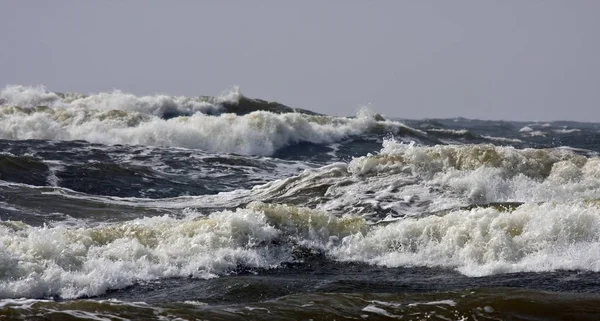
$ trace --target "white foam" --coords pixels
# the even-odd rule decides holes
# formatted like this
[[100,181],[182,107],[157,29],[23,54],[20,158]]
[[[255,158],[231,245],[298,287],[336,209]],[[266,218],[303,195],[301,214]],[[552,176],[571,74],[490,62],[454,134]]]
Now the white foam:
[[271,242],[280,232],[267,224],[264,215],[250,210],[240,210],[236,212],[217,212],[206,219],[181,221],[166,217],[159,217],[137,220],[122,224],[90,228],[69,229],[64,227],[40,228],[31,227],[20,231],[12,231],[0,225],[0,243],[5,245],[0,251],[0,298],[23,297],[45,297],[53,295],[69,298],[102,294],[109,288],[122,288],[137,280],[149,280],[161,278],[190,276],[208,278],[233,268],[240,264],[249,267],[267,267],[279,263],[276,253],[269,254],[267,248],[259,246],[262,242]]
[[6,86],[0,93],[0,100],[4,101],[3,105],[16,106],[26,108],[34,108],[40,106],[86,109],[95,110],[117,110],[161,116],[167,113],[190,114],[198,112],[218,112],[220,108],[219,104],[225,102],[237,102],[241,95],[237,87],[218,96],[214,102],[210,102],[197,98],[192,98],[181,96],[156,95],[150,96],[137,96],[117,90],[88,95],[68,93],[61,97],[55,93],[49,92],[42,86],[33,87],[21,86]]
[[32,299],[24,298],[20,298],[18,299],[4,299],[0,300],[0,308],[5,308],[9,307],[14,308],[21,308],[25,309],[29,308],[33,305],[40,302],[51,302],[53,301],[45,300]]
[[409,304],[409,306],[428,305],[445,305],[452,306],[452,307],[456,306],[456,302],[453,300],[438,300],[440,301],[421,302],[417,303],[413,303]]
[[397,216],[414,215],[476,203],[505,202],[518,202],[569,201],[600,198],[600,158],[579,155],[568,149],[523,149],[486,145],[417,146],[413,144],[404,144],[393,140],[384,140],[384,146],[379,154],[355,158],[349,164],[336,163],[319,168],[307,170],[300,174],[254,187],[251,194],[259,199],[284,201],[308,193],[317,188],[326,189],[322,198],[304,201],[311,206],[339,214],[373,215],[375,211],[395,214],[394,217],[377,216],[372,219],[386,221],[395,220]]
[[531,127],[527,126],[525,126],[519,130],[524,136],[528,136],[532,137],[539,136],[545,137],[546,135],[546,133],[542,131],[532,129]]
[[289,240],[323,248],[331,241],[359,232],[365,228],[364,220],[357,218],[335,218],[324,212],[281,205],[254,203],[247,209],[232,211],[215,212],[207,217],[189,214],[185,219],[175,219],[167,216],[142,219],[121,223],[90,227],[69,228],[65,226],[41,227],[21,226],[18,230],[0,224],[0,287],[0,298],[31,297],[35,298],[55,296],[70,298],[99,295],[110,289],[118,289],[138,282],[173,277],[213,278],[241,266],[248,268],[267,268],[279,265],[283,261],[292,259],[290,252],[293,245]]
[[[373,113],[361,110],[356,118],[313,116],[296,113],[278,114],[262,111],[256,111],[246,115],[224,114],[213,116],[200,112],[214,105],[184,97],[153,96],[139,97],[119,92],[103,93],[73,100],[67,103],[55,94],[28,87],[8,87],[1,93],[6,105],[0,107],[0,138],[15,140],[29,139],[80,140],[105,144],[132,144],[191,148],[209,151],[267,156],[288,145],[301,142],[320,144],[331,144],[349,137],[361,135],[375,129],[389,129],[408,128],[401,123],[387,120],[377,121]],[[159,117],[173,108],[192,115],[165,119]],[[235,94],[225,95],[223,99],[234,99]],[[40,102],[51,107],[36,107]]]
[[[23,224],[17,229],[0,224],[0,298],[31,297],[38,298],[58,295],[65,298],[97,295],[138,282],[173,277],[212,278],[239,267],[272,267],[292,259],[291,250],[296,243],[326,252],[329,258],[344,261],[358,261],[391,267],[405,266],[410,267],[421,266],[453,268],[468,276],[480,276],[501,273],[532,271],[538,272],[562,269],[592,271],[600,271],[600,208],[593,202],[566,202],[527,203],[512,211],[500,211],[491,207],[452,211],[445,215],[403,219],[385,225],[367,226],[364,220],[355,216],[335,217],[325,212],[285,205],[251,203],[246,210],[216,212],[206,217],[197,214],[181,219],[166,217],[147,218],[116,224],[107,224],[102,226],[69,228],[62,226],[36,228]],[[445,301],[434,304],[452,304]]]
[[523,205],[512,212],[478,208],[468,211],[454,211],[444,216],[433,216],[417,219],[406,219],[375,228],[365,235],[357,234],[343,238],[341,246],[331,250],[334,257],[346,261],[361,261],[390,267],[405,266],[422,266],[455,268],[462,273],[469,276],[481,276],[500,273],[531,271],[535,272],[550,271],[561,269],[595,271],[600,271],[600,209],[595,205],[582,202],[556,204],[550,203]]
[[[88,201],[126,206],[171,209],[228,207],[241,205],[255,200],[287,202],[299,197],[304,204],[335,214],[349,214],[371,216],[377,211],[381,213],[392,213],[393,217],[374,216],[369,219],[374,222],[396,220],[398,216],[412,216],[476,203],[505,202],[534,202],[555,201],[566,202],[584,199],[600,199],[600,158],[581,156],[567,149],[519,149],[489,145],[463,145],[426,147],[400,143],[393,140],[386,140],[380,154],[356,158],[349,163],[335,163],[320,168],[308,169],[298,174],[294,174],[301,169],[293,163],[281,169],[287,178],[272,181],[248,190],[239,190],[212,195],[188,196],[159,200],[136,198],[124,198],[88,195],[61,188],[42,192],[66,198],[83,199]],[[316,189],[321,189],[324,197],[309,198],[305,197]]]
[[560,129],[554,130],[555,133],[564,134],[568,134],[582,131],[579,129],[570,129],[562,128],[564,129]]
[[64,170],[64,164],[59,161],[44,161],[44,163],[48,166],[49,172],[47,179],[47,182],[52,186],[58,186],[60,180],[58,176],[56,174],[61,171]]
[[370,312],[376,314],[390,318],[401,318],[401,316],[392,314],[383,309],[378,307],[374,305],[368,305],[361,310],[365,312]]
[[532,128],[528,126],[526,126],[522,127],[519,131],[519,132],[526,133],[532,132],[533,130]]
[[558,149],[520,149],[482,144],[419,146],[412,144],[400,143],[393,139],[384,139],[383,148],[379,154],[375,155],[370,154],[366,156],[355,158],[349,165],[349,171],[357,175],[365,175],[371,173],[400,172],[416,173],[430,177],[436,173],[454,170],[473,170],[483,167],[501,168],[509,176],[520,174],[535,177],[542,177],[546,176],[554,163],[564,160],[571,160],[581,163],[585,163],[585,157],[577,155],[566,150]]
[[462,129],[458,130],[450,129],[432,128],[430,129],[428,129],[428,131],[433,132],[438,132],[447,134],[452,135],[458,135],[458,136],[466,134],[470,132],[466,129]]
[[482,138],[494,141],[510,143],[522,143],[523,141],[519,139],[514,139],[502,137],[489,136],[483,135]]
[[530,136],[535,137],[533,136],[538,136],[545,137],[547,134],[545,132],[539,131],[534,131],[530,133]]

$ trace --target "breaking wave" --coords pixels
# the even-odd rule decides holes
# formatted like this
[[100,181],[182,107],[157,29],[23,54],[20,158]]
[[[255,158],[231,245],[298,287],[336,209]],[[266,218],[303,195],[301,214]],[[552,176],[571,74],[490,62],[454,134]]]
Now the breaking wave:
[[218,113],[221,109],[221,105],[225,103],[236,103],[241,96],[237,87],[217,97],[192,97],[157,95],[140,97],[117,90],[90,95],[75,93],[57,93],[47,91],[45,87],[7,86],[0,93],[0,101],[2,105],[18,107],[28,109],[43,106],[53,108],[69,108],[106,111],[117,110],[127,112],[134,112],[168,118],[173,116],[193,114],[197,112],[208,113]]
[[600,209],[592,202],[525,204],[510,210],[491,208],[477,208],[418,218],[410,218],[382,225],[369,226],[364,219],[354,216],[336,217],[325,212],[296,206],[267,204],[254,202],[241,210],[215,212],[206,216],[188,210],[188,218],[176,219],[166,216],[142,219],[93,227],[34,227],[18,222],[0,222],[0,242],[4,245],[0,252],[0,298],[24,297],[39,298],[53,297],[72,298],[95,296],[136,283],[172,277],[212,278],[249,269],[274,268],[285,262],[303,260],[308,255],[318,255],[339,261],[355,261],[391,267],[413,267],[418,266],[452,268],[468,276],[481,276],[502,273],[565,270],[600,271]]
[[123,288],[137,282],[173,277],[211,278],[233,272],[237,269],[270,268],[294,259],[295,245],[322,248],[339,239],[365,230],[365,223],[362,218],[352,217],[337,218],[323,212],[289,206],[252,203],[245,209],[217,212],[204,216],[189,210],[186,219],[177,219],[166,216],[140,219],[123,223],[89,227],[68,228],[63,226],[45,227],[34,227],[18,222],[0,222],[0,244],[4,244],[0,251],[0,298],[25,297],[51,297],[74,298],[100,295],[111,289]]
[[430,216],[418,219],[406,219],[373,229],[367,235],[355,234],[344,239],[341,246],[334,249],[332,253],[337,259],[349,261],[359,261],[391,267],[406,266],[422,266],[454,268],[467,276],[482,276],[502,273],[568,270],[600,271],[600,210],[597,205],[584,202],[555,204],[551,203],[535,204],[524,204],[512,211],[489,208],[477,208],[470,210],[454,211],[442,216]]
[[567,202],[600,198],[600,158],[583,156],[567,149],[520,149],[490,145],[453,145],[419,146],[388,139],[379,153],[355,158],[348,163],[335,163],[319,168],[306,170],[300,174],[253,187],[254,196],[265,201],[307,205],[338,214],[353,214],[367,217],[373,222],[395,220],[404,217],[419,217],[431,213],[456,209],[475,204],[542,202]]
[[[165,146],[200,149],[208,151],[267,156],[272,155],[281,148],[299,143],[330,144],[347,138],[368,134],[397,134],[414,140],[427,139],[426,134],[394,121],[386,120],[367,110],[361,110],[355,118],[324,116],[258,100],[254,100],[255,110],[245,105],[239,105],[241,101],[249,101],[236,91],[214,99],[159,96],[138,97],[120,92],[105,93],[89,96],[73,94],[62,95],[46,92],[42,88],[18,87],[6,87],[0,95],[3,103],[0,107],[0,138],[13,140],[36,139],[61,140],[84,140],[95,143]],[[166,113],[178,117],[165,117]],[[224,113],[216,113],[217,109]]]

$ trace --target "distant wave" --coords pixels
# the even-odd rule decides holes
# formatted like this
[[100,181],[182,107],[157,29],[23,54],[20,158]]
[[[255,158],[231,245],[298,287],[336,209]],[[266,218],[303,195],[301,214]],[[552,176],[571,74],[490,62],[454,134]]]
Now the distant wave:
[[504,143],[522,143],[523,141],[519,139],[511,138],[499,137],[483,135],[481,137],[488,140],[493,141]]
[[48,92],[42,87],[8,86],[0,94],[0,138],[13,140],[36,139],[63,140],[84,140],[95,143],[167,146],[200,149],[208,151],[267,156],[271,155],[281,148],[298,143],[329,144],[351,137],[374,133],[400,135],[416,140],[428,138],[427,134],[394,121],[386,120],[369,110],[361,110],[356,117],[336,117],[320,115],[310,111],[294,109],[277,103],[245,98],[236,90],[214,98],[206,97],[190,98],[159,95],[139,97],[117,91],[88,96],[77,94],[60,94]]
[[480,135],[466,129],[430,128],[432,127],[424,129],[428,134],[450,144],[458,141],[464,143],[466,142],[471,143],[488,143],[490,142],[500,144],[521,144],[524,142],[522,140],[514,138],[500,137],[485,135]]
[[7,86],[0,93],[0,105],[28,108],[34,108],[42,106],[54,108],[60,107],[65,108],[73,107],[94,110],[118,110],[128,112],[137,112],[167,119],[180,116],[189,116],[199,112],[204,114],[215,115],[223,113],[233,113],[239,115],[244,115],[256,111],[267,111],[275,113],[289,113],[293,112],[314,115],[318,115],[318,113],[302,109],[292,108],[276,102],[271,102],[259,99],[250,99],[241,94],[237,86],[216,97],[206,96],[189,97],[181,96],[171,96],[159,94],[148,96],[137,96],[117,90],[88,95],[79,93],[60,93],[48,91],[44,86],[31,87],[27,86]]
[[76,93],[57,93],[47,91],[45,87],[8,86],[0,92],[0,101],[1,105],[29,108],[44,106],[52,108],[71,108],[95,110],[118,110],[128,112],[135,112],[167,118],[179,115],[190,115],[197,112],[210,113],[218,113],[221,109],[221,104],[227,102],[237,102],[240,96],[239,91],[233,90],[215,98],[209,97],[192,97],[157,95],[140,97],[119,91],[105,92],[92,95],[87,95]]

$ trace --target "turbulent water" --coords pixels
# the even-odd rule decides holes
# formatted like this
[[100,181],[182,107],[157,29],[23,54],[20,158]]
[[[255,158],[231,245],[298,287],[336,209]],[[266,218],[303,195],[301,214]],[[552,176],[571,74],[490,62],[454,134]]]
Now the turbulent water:
[[235,89],[218,97],[136,96],[117,91],[92,95],[52,93],[41,87],[7,86],[0,93],[0,320],[310,320],[383,320],[598,320],[600,315],[600,124],[567,122],[517,122],[458,119],[414,120],[389,119],[365,109],[350,117],[334,117],[244,97]]

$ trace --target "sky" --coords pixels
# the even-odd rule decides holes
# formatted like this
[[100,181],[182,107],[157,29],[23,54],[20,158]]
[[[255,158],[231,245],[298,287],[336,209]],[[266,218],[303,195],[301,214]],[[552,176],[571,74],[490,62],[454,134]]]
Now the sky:
[[290,106],[335,115],[351,115],[364,105],[386,116],[417,119],[459,117],[506,120],[559,120],[600,121],[600,0],[433,1],[383,0],[372,1],[334,0],[321,1],[163,0],[84,1],[74,0],[0,0],[0,85],[45,85],[50,91],[92,93],[117,89],[138,95],[161,94],[194,96],[218,94],[237,85],[245,96],[280,102]]

